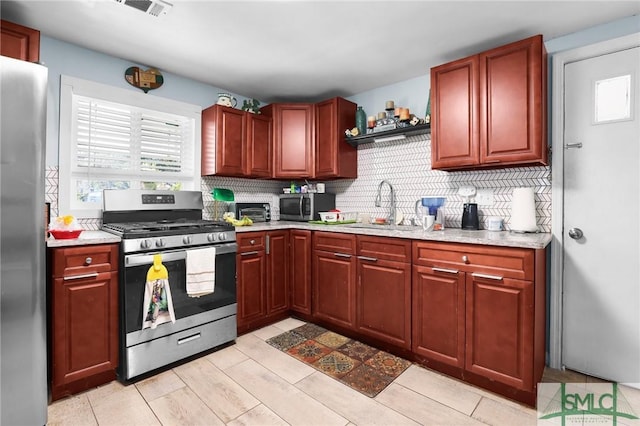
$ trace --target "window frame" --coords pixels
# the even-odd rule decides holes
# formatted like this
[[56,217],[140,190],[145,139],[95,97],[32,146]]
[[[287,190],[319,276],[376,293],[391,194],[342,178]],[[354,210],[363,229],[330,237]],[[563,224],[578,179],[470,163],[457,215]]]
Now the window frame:
[[[200,190],[201,166],[201,117],[202,107],[196,105],[136,92],[69,76],[61,75],[60,94],[59,158],[59,170],[58,209],[61,213],[74,215],[78,218],[102,218],[102,206],[97,207],[95,203],[87,203],[87,208],[75,208],[72,200],[75,196],[74,177],[72,173],[76,144],[73,133],[74,123],[73,123],[75,103],[74,96],[81,96],[131,106],[137,108],[163,113],[183,116],[193,121],[193,144],[192,148],[193,156],[192,175],[190,179],[180,179],[183,183],[182,189],[189,190]],[[131,175],[127,174],[123,179],[130,179]],[[114,178],[118,177],[117,173]]]

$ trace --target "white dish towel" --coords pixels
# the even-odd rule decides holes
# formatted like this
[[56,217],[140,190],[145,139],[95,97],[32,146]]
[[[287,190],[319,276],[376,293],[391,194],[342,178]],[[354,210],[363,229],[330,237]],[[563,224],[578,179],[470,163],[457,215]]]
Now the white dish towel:
[[215,289],[215,262],[216,250],[214,246],[209,248],[187,250],[186,265],[186,288],[188,296],[193,297],[198,297],[213,293]]

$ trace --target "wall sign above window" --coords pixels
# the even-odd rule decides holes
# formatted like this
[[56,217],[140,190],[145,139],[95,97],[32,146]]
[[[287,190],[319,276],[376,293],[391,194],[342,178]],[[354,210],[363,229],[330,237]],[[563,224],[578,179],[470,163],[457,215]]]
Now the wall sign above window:
[[129,84],[142,90],[146,93],[150,90],[159,88],[163,83],[163,75],[156,69],[152,69],[144,70],[138,67],[130,67],[125,72],[125,79]]

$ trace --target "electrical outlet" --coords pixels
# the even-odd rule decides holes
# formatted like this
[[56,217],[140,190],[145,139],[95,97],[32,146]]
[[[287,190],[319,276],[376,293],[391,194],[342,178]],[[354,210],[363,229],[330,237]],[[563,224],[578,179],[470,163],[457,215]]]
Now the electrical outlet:
[[475,198],[476,203],[480,206],[491,206],[494,204],[494,200],[493,189],[477,189],[476,193]]

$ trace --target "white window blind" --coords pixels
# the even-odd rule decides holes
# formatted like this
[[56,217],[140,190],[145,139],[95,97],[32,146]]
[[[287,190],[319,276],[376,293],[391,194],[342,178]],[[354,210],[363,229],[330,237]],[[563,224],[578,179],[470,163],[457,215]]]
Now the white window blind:
[[193,162],[191,120],[184,117],[168,115],[153,111],[146,111],[124,105],[102,102],[84,97],[77,97],[77,105],[75,117],[75,172],[97,175],[117,173],[122,177],[143,177],[149,179],[168,179],[189,177],[193,176]]
[[199,147],[200,143],[200,107],[150,96],[63,76],[61,88],[60,163],[59,181],[60,185],[59,208],[61,214],[74,214],[79,217],[100,217],[102,189],[200,189]]

